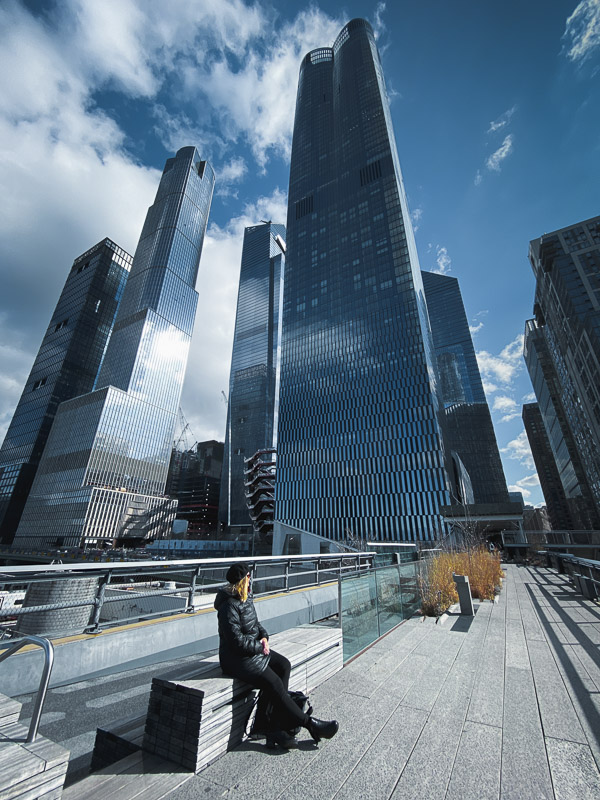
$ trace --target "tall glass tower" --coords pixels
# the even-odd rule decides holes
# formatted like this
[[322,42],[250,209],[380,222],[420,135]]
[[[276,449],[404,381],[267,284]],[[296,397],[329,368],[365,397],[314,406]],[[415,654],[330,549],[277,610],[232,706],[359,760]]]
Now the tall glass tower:
[[344,26],[332,48],[324,47],[306,54],[300,69],[292,150],[287,229],[287,250],[284,295],[276,493],[276,521],[333,539],[371,536],[379,540],[431,539],[436,535],[438,507],[448,500],[436,394],[434,356],[418,259],[398,159],[381,64],[370,24],[358,18]]
[[164,535],[175,513],[176,502],[163,496],[198,295],[194,289],[214,184],[214,171],[207,161],[202,161],[194,147],[185,147],[166,162],[154,204],[149,209],[106,353],[93,391],[60,405],[14,542],[32,546],[63,545],[67,546]]
[[440,394],[445,410],[444,431],[446,444],[453,458],[457,455],[469,474],[475,503],[508,503],[509,497],[492,421],[484,391],[458,281],[452,277],[424,271],[422,274],[440,381]]
[[132,257],[109,239],[105,239],[75,259],[51,319],[0,451],[0,527],[2,544],[8,545],[12,543],[58,407],[61,402],[89,391],[93,388],[112,328],[132,261]]
[[252,532],[252,524],[246,503],[244,483],[244,462],[259,450],[272,448],[275,444],[280,336],[281,295],[283,287],[285,241],[285,226],[268,222],[245,229],[241,263],[239,288],[230,377],[227,422],[219,516],[230,532],[244,534]]
[[529,257],[536,280],[534,308],[535,319],[526,322],[524,354],[540,410],[574,524],[583,529],[600,528],[600,216],[544,235],[530,242]]

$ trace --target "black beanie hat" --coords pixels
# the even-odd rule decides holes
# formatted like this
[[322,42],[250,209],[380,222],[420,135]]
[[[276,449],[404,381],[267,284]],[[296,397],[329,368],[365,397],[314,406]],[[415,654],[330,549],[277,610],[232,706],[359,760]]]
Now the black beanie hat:
[[240,562],[232,565],[228,570],[226,574],[226,579],[231,585],[237,584],[241,580],[248,575],[250,571],[248,566],[244,563]]

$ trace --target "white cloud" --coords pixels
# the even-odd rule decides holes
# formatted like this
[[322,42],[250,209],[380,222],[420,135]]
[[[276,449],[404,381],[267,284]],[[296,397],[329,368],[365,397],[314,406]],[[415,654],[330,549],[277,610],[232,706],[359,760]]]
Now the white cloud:
[[490,381],[486,381],[483,377],[482,382],[484,390],[486,394],[490,394],[495,392],[499,390],[499,386]]
[[0,409],[0,446],[4,438],[33,362],[35,355],[33,351],[25,347],[21,341],[15,340],[14,332],[6,322],[6,314],[0,314],[0,397],[2,401]]
[[423,207],[417,207],[410,214],[414,232],[416,233],[418,230],[420,221],[423,215]]
[[342,25],[342,19],[330,17],[313,5],[299,13],[292,23],[284,23],[274,37],[270,25],[268,46],[258,49],[248,48],[241,66],[231,64],[225,53],[219,58],[197,64],[190,64],[182,72],[187,92],[196,93],[207,98],[214,111],[218,113],[223,137],[234,142],[241,136],[246,139],[258,164],[264,168],[270,154],[274,153],[288,159],[290,153],[299,63],[306,52],[319,46],[332,44]]
[[524,403],[532,403],[536,402],[537,399],[535,393],[531,392],[523,396],[522,401]]
[[510,155],[513,150],[513,146],[514,138],[513,134],[508,134],[505,138],[502,144],[486,161],[486,168],[491,171],[500,172],[502,162]]
[[509,422],[520,416],[520,411],[516,402],[513,398],[505,395],[495,396],[493,403],[492,410],[504,413],[500,419],[500,423]]
[[227,183],[237,182],[243,178],[247,172],[248,168],[244,159],[240,157],[235,157],[218,170],[217,175],[219,181]]
[[447,248],[439,245],[436,248],[436,258],[437,268],[431,271],[435,273],[444,275],[451,271],[451,259],[448,254]]
[[522,494],[525,499],[529,498],[533,492],[527,489],[522,487],[518,484],[513,484],[508,486],[508,492],[514,492]]
[[509,385],[515,377],[521,370],[523,365],[522,355],[523,345],[523,336],[521,333],[511,342],[503,348],[499,355],[493,355],[486,351],[480,351],[476,353],[477,358],[482,377],[491,386],[495,381],[505,387]]
[[517,404],[514,399],[505,395],[503,395],[494,397],[493,408],[494,411],[511,411],[517,408]]
[[483,178],[482,174],[480,170],[478,170],[474,179],[474,184],[475,186],[479,186],[482,182]]
[[567,56],[573,62],[577,61],[581,62],[585,60],[596,50],[600,47],[600,0],[581,0],[567,20],[563,39],[569,40]]
[[518,480],[517,479],[517,484],[522,487],[525,486],[540,486],[540,481],[537,472],[530,475],[524,477]]
[[512,440],[503,448],[501,448],[501,452],[506,454],[508,458],[519,461],[520,463],[529,468],[534,468],[534,462],[526,432],[523,430],[516,438]]
[[482,321],[475,325],[469,325],[469,331],[471,335],[472,336],[476,335],[484,326],[484,324]]
[[386,2],[379,2],[376,8],[373,23],[373,28],[374,34],[376,39],[379,39],[383,33],[387,30],[382,18],[384,13],[386,9]]
[[285,223],[287,208],[287,196],[277,188],[271,196],[258,198],[255,203],[246,206],[240,215],[232,219],[223,227],[211,223],[205,238],[197,286],[199,297],[196,321],[181,404],[194,436],[200,441],[216,438],[223,441],[226,418],[226,408],[222,401],[221,390],[228,394],[229,378],[244,228],[256,224],[262,219]]
[[500,130],[508,125],[517,109],[517,105],[514,105],[495,120],[491,122],[488,129],[487,133],[494,133]]
[[507,414],[506,414],[500,418],[500,422],[502,423],[509,422],[521,416],[521,415],[519,411],[515,411]]

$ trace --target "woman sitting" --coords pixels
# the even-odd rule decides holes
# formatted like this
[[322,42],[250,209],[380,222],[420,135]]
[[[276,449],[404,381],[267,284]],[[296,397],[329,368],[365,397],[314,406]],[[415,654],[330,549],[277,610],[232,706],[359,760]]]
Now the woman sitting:
[[[220,664],[224,673],[261,690],[256,719],[261,733],[266,734],[268,745],[279,744],[287,748],[295,746],[295,738],[286,732],[300,726],[306,728],[316,743],[322,738],[331,738],[337,733],[339,726],[337,721],[321,721],[305,714],[289,696],[288,685],[291,667],[289,660],[269,648],[267,631],[260,625],[252,599],[249,595],[250,574],[247,565],[238,563],[231,566],[225,576],[229,584],[218,591],[214,604],[218,614],[218,625],[220,642],[219,653]],[[266,711],[268,705],[272,705],[272,712],[268,721]]]

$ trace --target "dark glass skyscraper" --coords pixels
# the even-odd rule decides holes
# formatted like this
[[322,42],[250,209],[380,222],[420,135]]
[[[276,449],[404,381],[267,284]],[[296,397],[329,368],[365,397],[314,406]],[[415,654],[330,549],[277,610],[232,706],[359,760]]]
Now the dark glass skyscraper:
[[446,444],[454,458],[457,454],[469,474],[475,503],[505,503],[509,501],[507,488],[492,421],[484,391],[458,281],[452,277],[424,271],[422,275],[434,344],[440,381],[440,396],[445,409],[444,431]]
[[132,261],[131,256],[108,238],[75,259],[43,340],[0,451],[0,529],[3,543],[11,545],[58,407],[61,402],[92,390],[107,344]]
[[546,504],[548,515],[552,529],[557,530],[568,530],[573,528],[573,522],[558,470],[539,408],[537,402],[523,405],[522,418]]
[[184,147],[166,163],[154,203],[148,211],[109,344],[93,392],[72,399],[59,407],[15,540],[34,546],[58,544],[67,545],[165,535],[175,512],[176,503],[163,496],[197,300],[194,288],[214,184],[214,173],[209,163],[200,159],[195,147]]
[[189,533],[216,533],[218,525],[218,510],[224,446],[222,442],[212,440],[195,444],[191,449],[183,451],[173,448],[165,493],[178,500],[177,519],[187,521]]
[[596,217],[545,235],[530,242],[529,258],[536,278],[534,310],[535,319],[527,322],[525,334],[525,358],[566,497],[569,502],[574,525],[583,528],[600,528],[600,217]]
[[249,533],[253,530],[246,502],[244,482],[245,461],[259,450],[273,448],[276,430],[278,377],[280,339],[281,291],[283,286],[285,226],[271,222],[245,228],[230,377],[228,410],[219,517],[231,532]]
[[436,533],[438,507],[448,501],[436,396],[434,359],[418,259],[398,159],[380,59],[369,22],[355,18],[342,29],[332,48],[326,46],[306,54],[300,70],[292,148],[288,209],[276,487],[276,521],[334,539],[352,535],[389,540],[429,539]]

